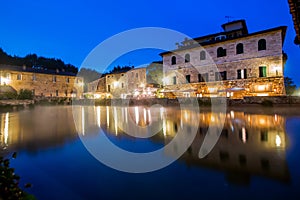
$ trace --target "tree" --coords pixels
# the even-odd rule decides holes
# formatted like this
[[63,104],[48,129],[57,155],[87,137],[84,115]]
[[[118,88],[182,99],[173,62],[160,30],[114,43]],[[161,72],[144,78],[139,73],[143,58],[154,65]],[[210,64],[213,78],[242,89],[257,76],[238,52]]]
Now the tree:
[[149,83],[163,85],[163,67],[162,62],[152,62],[147,68],[147,83]]
[[293,95],[296,89],[296,86],[291,78],[287,77],[286,78],[285,76],[284,81],[286,92],[286,94],[289,96]]
[[100,78],[101,76],[101,74],[95,70],[85,68],[81,68],[77,75],[77,76],[85,78],[84,79],[84,91],[87,91],[87,84]]

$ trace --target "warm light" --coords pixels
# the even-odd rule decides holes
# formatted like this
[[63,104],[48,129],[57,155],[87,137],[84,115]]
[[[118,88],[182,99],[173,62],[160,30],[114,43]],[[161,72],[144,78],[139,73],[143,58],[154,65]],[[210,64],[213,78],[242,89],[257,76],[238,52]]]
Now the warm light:
[[101,114],[100,106],[98,106],[97,109],[97,123],[99,128],[101,125],[101,116],[100,112]]
[[263,93],[261,94],[257,94],[257,96],[269,96],[269,94],[267,93]]
[[211,121],[214,122],[215,122],[215,117],[213,116],[211,116]]
[[8,78],[1,77],[1,85],[6,85],[10,84],[11,80]]
[[85,120],[84,111],[84,107],[82,107],[81,111],[83,111],[81,113],[82,117],[81,115],[82,121],[82,135],[85,135]]
[[119,83],[120,82],[116,81],[114,83],[114,87],[118,87]]
[[7,112],[5,116],[4,132],[4,142],[7,146],[8,143],[8,139],[9,127],[9,113]]
[[246,130],[243,126],[242,131],[242,139],[243,143],[246,143],[247,139]]
[[259,85],[258,87],[257,85],[257,90],[260,91],[265,91],[266,89],[266,85]]
[[234,116],[234,111],[230,111],[230,115],[232,119],[233,118],[234,120],[235,114]]
[[278,117],[276,113],[274,117],[276,122],[278,121]]
[[140,86],[140,87],[144,88],[145,86],[146,85],[142,83]]
[[265,125],[266,123],[265,119],[261,118],[260,120],[259,118],[259,122],[261,125]]
[[139,114],[138,107],[135,107],[135,119],[137,125],[139,121]]
[[280,136],[278,135],[276,135],[275,144],[276,142],[276,147],[280,147],[282,142]]
[[118,117],[116,107],[114,107],[114,120],[115,130],[115,134],[118,135]]
[[110,123],[109,116],[110,118],[109,113],[109,108],[107,105],[106,110],[107,123],[107,127],[109,127]]
[[94,98],[96,99],[100,99],[101,97],[101,95],[99,94],[94,94]]

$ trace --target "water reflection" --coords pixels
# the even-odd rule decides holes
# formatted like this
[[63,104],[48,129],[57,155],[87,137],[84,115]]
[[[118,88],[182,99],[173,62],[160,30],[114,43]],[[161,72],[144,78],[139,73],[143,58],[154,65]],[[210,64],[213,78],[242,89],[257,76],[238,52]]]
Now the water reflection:
[[[183,110],[171,108],[156,107],[152,108],[144,107],[75,107],[77,125],[78,132],[85,137],[90,137],[99,134],[99,128],[103,129],[110,137],[133,139],[140,138],[150,140],[152,144],[161,143],[167,144],[175,137],[178,132],[183,131],[186,136],[190,134],[194,127],[199,127],[195,139],[185,154],[179,160],[190,166],[219,170],[225,173],[227,181],[240,184],[248,184],[252,175],[258,175],[274,179],[279,181],[288,182],[290,178],[286,160],[286,151],[288,147],[288,142],[285,130],[286,118],[282,115],[252,114],[244,112],[230,111],[225,114],[206,111],[197,114],[192,110]],[[34,151],[63,144],[77,138],[72,112],[72,107],[35,107],[35,109],[9,113],[0,113],[0,143],[3,148],[12,148],[18,150],[24,149]],[[218,126],[220,117],[226,117],[225,124],[218,142],[211,152],[203,159],[199,159],[199,151],[205,137],[209,128]],[[174,147],[165,151],[165,156],[176,156],[179,150],[187,145],[178,140]],[[196,114],[199,120],[195,120]]]

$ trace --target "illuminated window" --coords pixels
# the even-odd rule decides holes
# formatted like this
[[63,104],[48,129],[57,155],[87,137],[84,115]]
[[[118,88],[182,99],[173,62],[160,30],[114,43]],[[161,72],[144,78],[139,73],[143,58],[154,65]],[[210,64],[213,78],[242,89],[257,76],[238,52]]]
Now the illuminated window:
[[266,50],[266,40],[264,39],[262,39],[258,41],[258,51]]
[[186,54],[185,57],[185,63],[189,63],[190,61],[190,54]]
[[266,66],[263,66],[259,67],[259,77],[267,77],[267,73]]
[[22,80],[22,74],[17,74],[17,80]]
[[237,69],[237,79],[247,79],[247,69],[242,69],[244,70],[239,69],[238,71]]
[[239,43],[236,47],[236,54],[243,54],[244,52],[244,47],[242,43]]
[[206,60],[206,52],[205,51],[201,51],[200,54],[200,60]]
[[171,60],[171,64],[174,65],[176,64],[176,57],[174,55]]

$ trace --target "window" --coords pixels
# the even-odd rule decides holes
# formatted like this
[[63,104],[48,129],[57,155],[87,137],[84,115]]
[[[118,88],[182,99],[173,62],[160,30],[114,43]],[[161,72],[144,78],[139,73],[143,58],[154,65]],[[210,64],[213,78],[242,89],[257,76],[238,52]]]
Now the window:
[[247,79],[247,69],[242,69],[244,70],[239,69],[238,71],[237,69],[237,79]]
[[206,60],[206,52],[205,51],[201,51],[200,54],[200,60]]
[[171,63],[173,65],[177,64],[176,63],[176,57],[174,55],[171,60],[172,60]]
[[261,141],[264,142],[268,142],[268,131],[266,130],[262,130],[261,133]]
[[190,80],[191,76],[190,75],[186,75],[186,83],[190,83]]
[[227,72],[225,71],[221,72],[220,73],[221,79],[223,80],[227,80]]
[[224,57],[228,54],[227,53],[226,49],[224,49],[221,47],[220,46],[217,50],[217,57]]
[[17,80],[22,80],[22,74],[17,74]]
[[109,93],[111,90],[111,86],[109,84],[107,89]]
[[239,43],[236,47],[236,54],[243,54],[244,52],[244,47],[242,43]]
[[260,68],[259,66],[259,77],[267,77],[266,68],[265,66],[261,66]]
[[33,74],[32,76],[32,80],[35,81],[36,81],[36,74]]
[[69,78],[66,78],[66,82],[69,83],[70,82]]
[[65,95],[67,98],[68,94],[68,91],[66,89],[65,91]]
[[186,54],[185,57],[185,63],[189,63],[190,61],[190,54]]
[[204,73],[206,74],[198,74],[198,82],[206,82],[208,79],[208,73]]
[[122,83],[122,88],[124,88],[124,83]]
[[176,85],[177,84],[176,77],[175,75],[173,78],[173,84]]
[[56,83],[56,76],[53,76],[53,82]]
[[56,90],[56,96],[59,96],[59,92],[60,91]]
[[215,72],[215,81],[220,81],[221,79],[221,77],[219,72]]
[[262,39],[258,41],[258,51],[266,50],[266,40],[264,39]]

